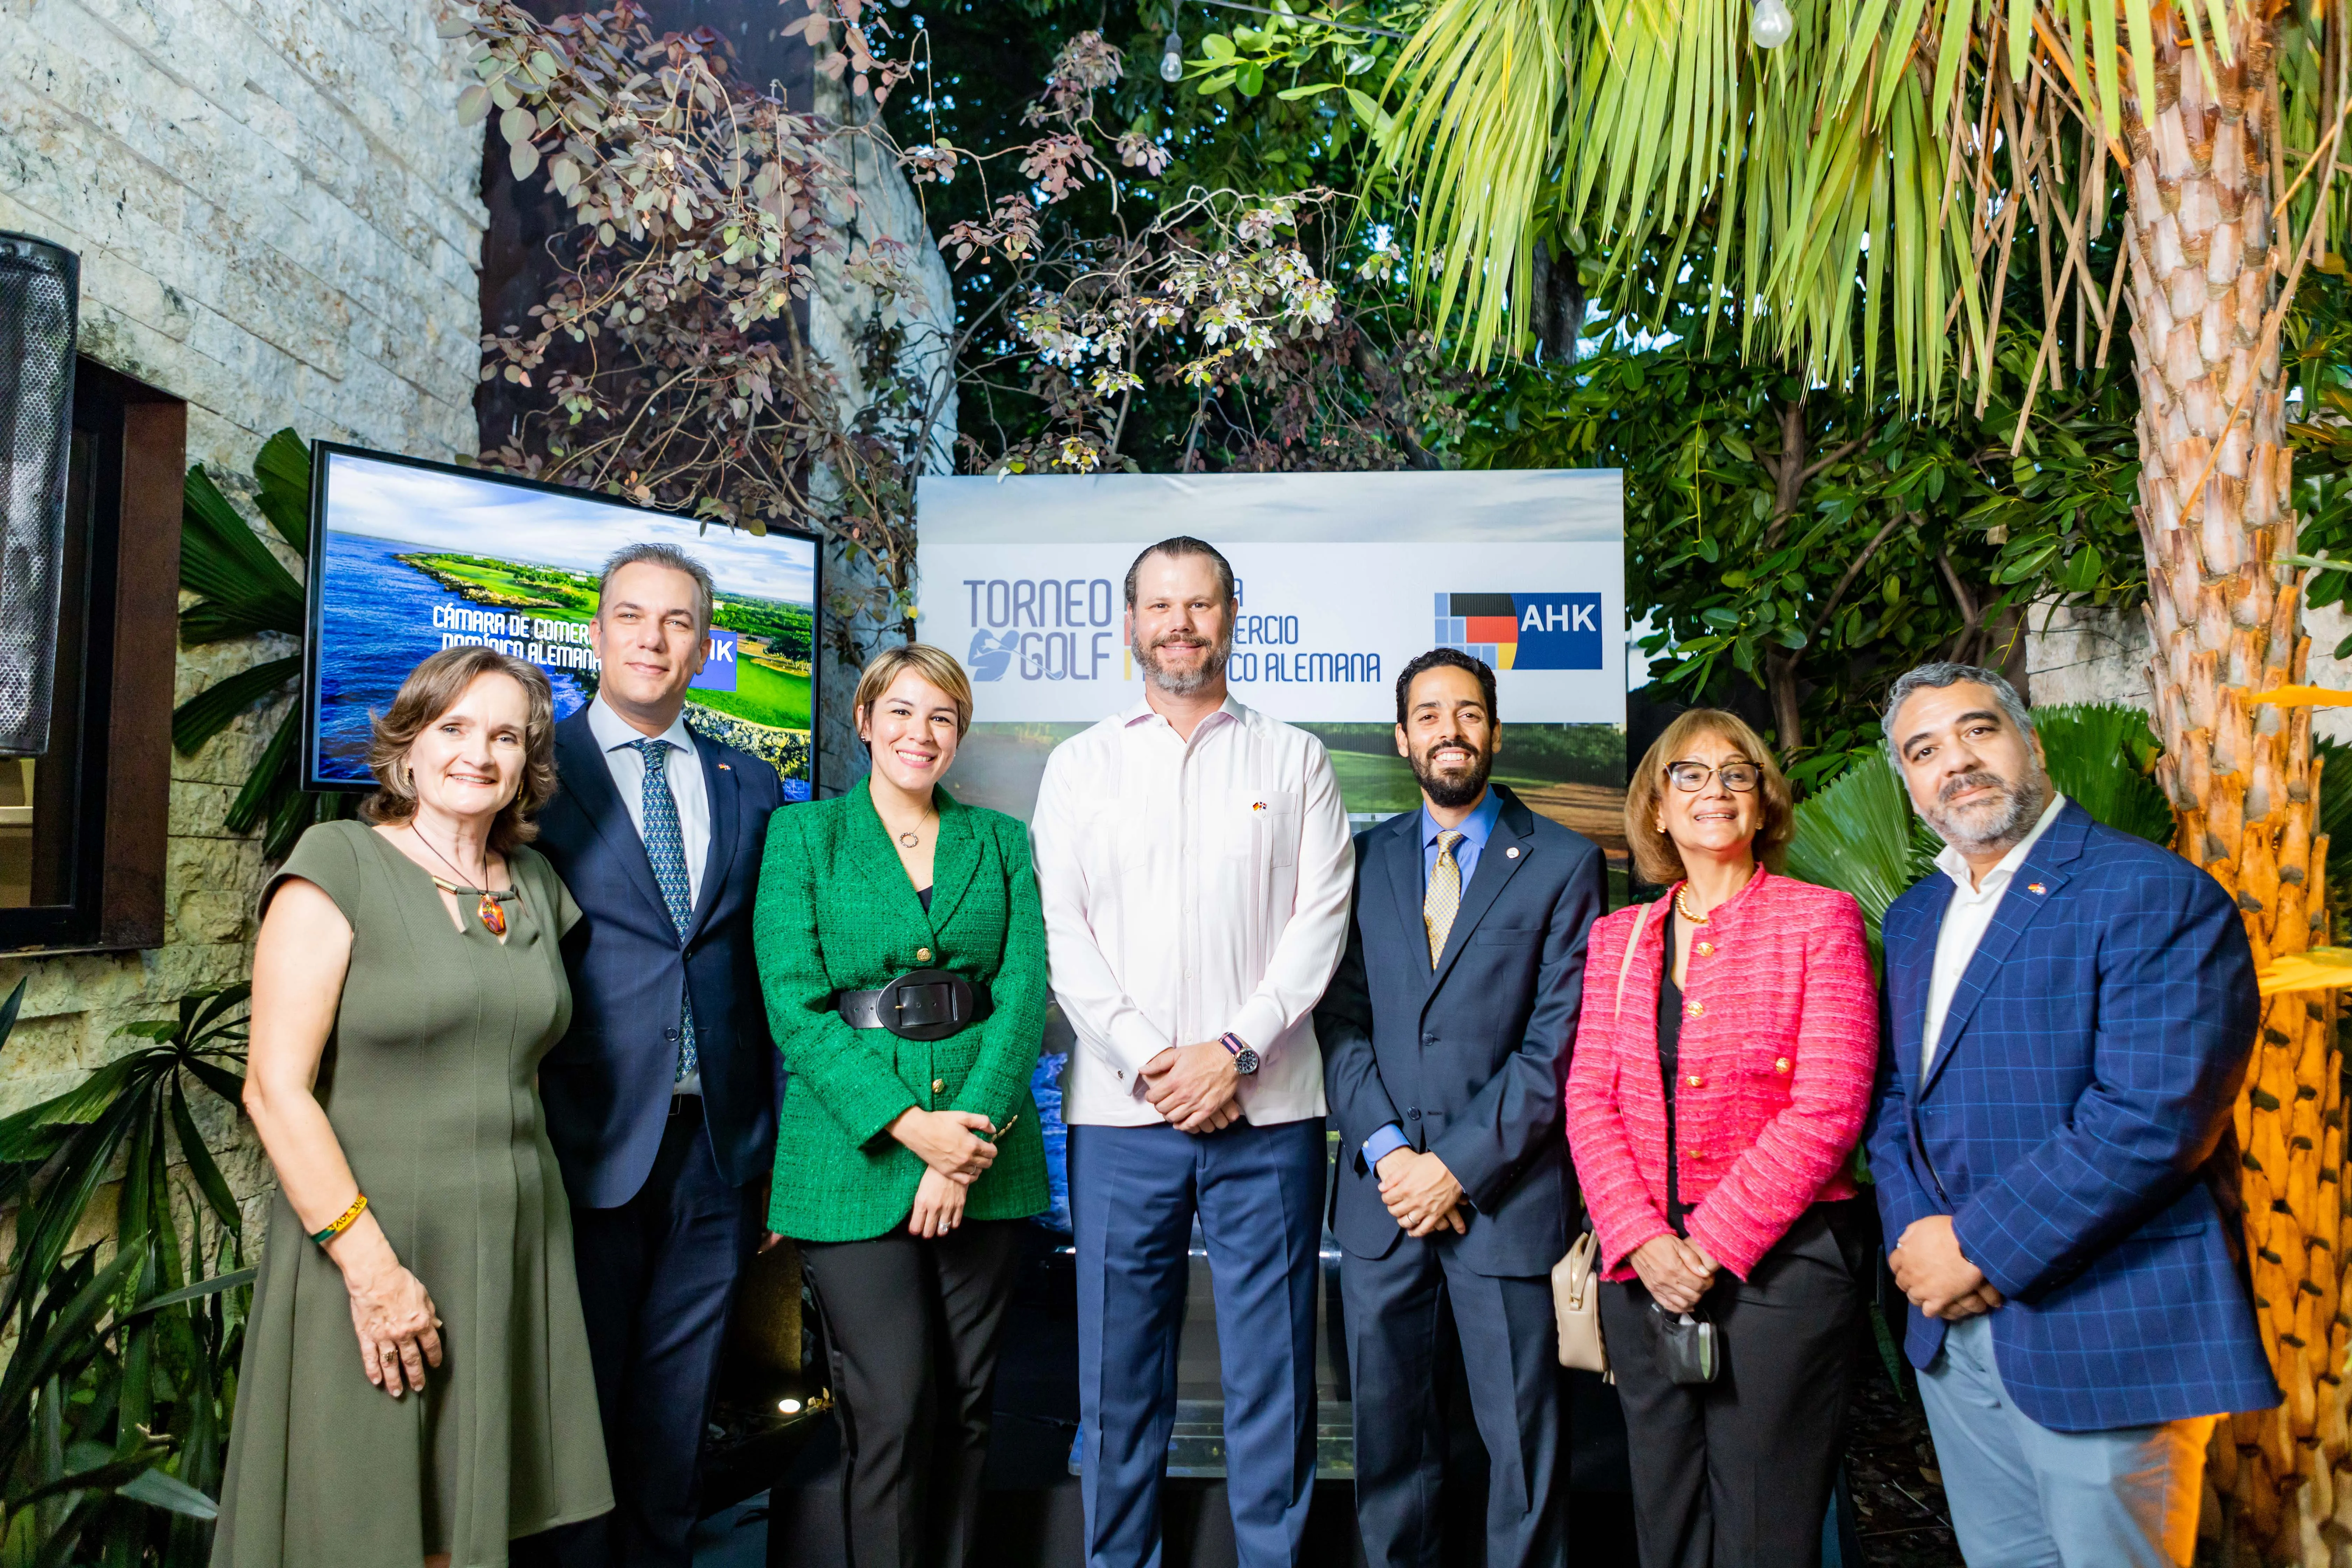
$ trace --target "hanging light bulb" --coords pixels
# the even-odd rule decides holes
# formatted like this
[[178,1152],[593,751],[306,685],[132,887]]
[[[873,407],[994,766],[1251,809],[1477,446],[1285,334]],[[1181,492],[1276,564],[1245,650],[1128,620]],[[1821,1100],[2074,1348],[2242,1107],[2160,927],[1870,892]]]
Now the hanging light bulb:
[[1788,41],[1795,30],[1795,19],[1785,0],[1757,0],[1751,16],[1750,37],[1757,47],[1769,50],[1779,47]]
[[1181,37],[1172,28],[1166,37],[1165,47],[1160,66],[1160,75],[1163,80],[1172,84],[1181,80],[1183,75],[1183,63]]

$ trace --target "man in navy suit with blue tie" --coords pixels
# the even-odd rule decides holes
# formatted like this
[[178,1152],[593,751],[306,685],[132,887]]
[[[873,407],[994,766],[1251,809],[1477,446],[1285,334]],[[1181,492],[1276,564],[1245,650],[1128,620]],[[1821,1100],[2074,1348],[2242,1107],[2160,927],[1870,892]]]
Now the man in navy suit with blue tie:
[[756,978],[751,925],[768,816],[781,804],[781,781],[768,763],[691,731],[682,718],[687,689],[705,658],[714,595],[709,574],[683,551],[650,543],[622,550],[604,566],[591,637],[600,663],[598,696],[556,727],[560,792],[540,818],[539,842],[584,914],[565,945],[573,1009],[569,1033],[541,1065],[548,1130],[572,1202],[575,1256],[617,1507],[611,1516],[563,1531],[552,1545],[564,1568],[688,1568],[698,1459],[735,1279],[757,1231],[756,1194],[772,1171],[778,1064]]
[[1439,1323],[1449,1312],[1461,1345],[1474,1418],[1489,1456],[1486,1568],[1559,1568],[1566,1560],[1563,1406],[1549,1272],[1567,1248],[1575,1184],[1563,1128],[1563,1088],[1579,1010],[1588,928],[1604,910],[1605,862],[1592,842],[1537,815],[1489,776],[1499,737],[1493,670],[1471,656],[1443,647],[1412,660],[1399,676],[1397,743],[1421,784],[1423,805],[1359,834],[1354,914],[1341,966],[1314,1017],[1340,1152],[1333,1201],[1352,1384],[1358,1518],[1366,1563],[1373,1568],[1422,1568],[1440,1561],[1444,1421],[1439,1406]]
[[2186,1568],[2193,1552],[2207,1443],[2217,1415],[2268,1408],[2280,1401],[2257,1328],[2239,1225],[2233,1113],[2261,1011],[2250,944],[2232,899],[2211,876],[2166,849],[2103,826],[2052,786],[2030,710],[1999,674],[1942,662],[1911,670],[1894,684],[1885,721],[1891,758],[1919,813],[1946,842],[1935,873],[1893,902],[1883,920],[1888,1017],[1867,1149],[1895,1279],[1912,1303],[1906,1335],[1962,1554],[1970,1563],[2079,1568]]

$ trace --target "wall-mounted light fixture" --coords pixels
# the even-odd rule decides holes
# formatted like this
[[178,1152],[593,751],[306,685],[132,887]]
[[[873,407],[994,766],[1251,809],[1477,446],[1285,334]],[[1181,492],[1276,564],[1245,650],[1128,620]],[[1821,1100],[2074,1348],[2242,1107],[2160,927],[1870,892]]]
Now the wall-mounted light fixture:
[[59,247],[29,236],[0,232],[0,756],[39,756],[47,750],[58,632],[78,318],[79,258]]

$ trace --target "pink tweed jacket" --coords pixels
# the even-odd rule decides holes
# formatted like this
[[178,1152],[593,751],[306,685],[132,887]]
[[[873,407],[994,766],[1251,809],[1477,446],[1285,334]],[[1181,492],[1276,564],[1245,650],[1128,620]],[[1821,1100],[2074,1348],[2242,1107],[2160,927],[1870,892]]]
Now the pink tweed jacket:
[[[1848,1169],[1873,1090],[1878,1043],[1878,1002],[1859,908],[1851,896],[1762,871],[1693,934],[1677,1062],[1675,1152],[1688,1238],[1743,1280],[1812,1202],[1855,1195]],[[1653,908],[1629,966],[1623,961],[1639,910],[1630,907],[1596,921],[1590,935],[1580,1019],[1566,1092],[1566,1128],[1585,1202],[1592,1215],[1608,1279],[1633,1279],[1629,1254],[1670,1229],[1666,1218],[1666,1111],[1657,1052],[1656,1015],[1664,958],[1664,904]]]

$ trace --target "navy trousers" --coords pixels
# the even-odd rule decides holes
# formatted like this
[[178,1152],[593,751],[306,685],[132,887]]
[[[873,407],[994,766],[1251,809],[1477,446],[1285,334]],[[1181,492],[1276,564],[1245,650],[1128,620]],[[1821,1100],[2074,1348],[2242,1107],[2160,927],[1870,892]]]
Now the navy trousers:
[[1160,1568],[1162,1548],[1160,1494],[1178,1393],[1178,1354],[1194,1217],[1200,1218],[1213,1273],[1221,1362],[1228,1496],[1241,1568],[1287,1568],[1297,1560],[1311,1500],[1315,1458],[1315,1309],[1327,1149],[1321,1117],[1264,1127],[1242,1123],[1198,1137],[1168,1127],[1072,1126],[1067,1149],[1079,1290],[1079,1364],[1083,1454],[1081,1485],[1089,1568]]
[[697,1468],[735,1282],[753,1236],[747,1194],[725,1181],[712,1156],[698,1097],[684,1097],[668,1124],[652,1172],[637,1195],[620,1207],[572,1209],[575,1260],[616,1506],[613,1514],[551,1534],[552,1550],[563,1568],[690,1568],[689,1535],[696,1519]]
[[1440,1500],[1444,1474],[1446,1425],[1438,1393],[1440,1334],[1448,1306],[1461,1348],[1473,1416],[1489,1458],[1486,1568],[1563,1568],[1566,1559],[1562,1374],[1558,1363],[1556,1321],[1549,1278],[1490,1278],[1460,1265],[1449,1231],[1423,1240],[1403,1237],[1383,1259],[1347,1255],[1340,1265],[1353,1402],[1358,1516],[1365,1562],[1372,1568],[1439,1568],[1443,1541]]

